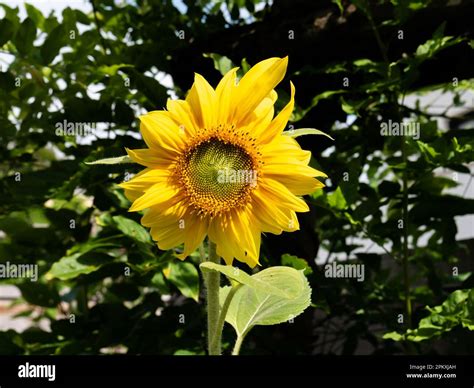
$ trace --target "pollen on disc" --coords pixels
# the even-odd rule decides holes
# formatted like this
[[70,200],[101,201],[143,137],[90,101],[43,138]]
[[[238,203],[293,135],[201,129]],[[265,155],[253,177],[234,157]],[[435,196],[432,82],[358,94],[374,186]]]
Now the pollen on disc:
[[216,213],[233,208],[243,200],[254,182],[255,176],[254,162],[251,156],[240,146],[219,139],[211,138],[199,144],[187,153],[181,165],[181,179],[185,186],[192,204],[200,210],[207,213]]

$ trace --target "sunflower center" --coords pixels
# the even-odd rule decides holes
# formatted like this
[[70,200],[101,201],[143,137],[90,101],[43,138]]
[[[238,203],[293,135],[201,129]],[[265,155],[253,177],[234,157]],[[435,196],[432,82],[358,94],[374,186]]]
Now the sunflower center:
[[208,214],[216,214],[233,208],[244,202],[250,190],[256,185],[257,177],[253,158],[240,146],[215,138],[211,138],[194,146],[185,154],[180,167],[181,180],[185,187],[191,203],[201,212]]

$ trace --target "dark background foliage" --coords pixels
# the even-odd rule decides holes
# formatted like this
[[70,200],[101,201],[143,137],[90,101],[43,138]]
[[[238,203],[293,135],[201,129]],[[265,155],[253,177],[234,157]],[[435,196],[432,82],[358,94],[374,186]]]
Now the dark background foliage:
[[[324,192],[308,197],[312,212],[300,216],[300,232],[263,238],[262,267],[284,264],[305,270],[313,289],[313,305],[292,323],[256,328],[248,337],[242,353],[263,354],[350,354],[467,353],[474,344],[473,240],[459,241],[455,217],[474,214],[474,200],[468,195],[473,159],[474,3],[412,0],[373,1],[208,0],[175,2],[166,0],[118,2],[107,0],[90,2],[90,13],[68,8],[59,13],[43,14],[32,5],[26,5],[26,18],[20,18],[18,10],[1,4],[5,15],[0,21],[1,68],[0,84],[0,262],[39,264],[40,278],[35,284],[28,279],[3,279],[0,284],[19,287],[19,297],[1,302],[2,315],[14,313],[30,322],[25,331],[0,330],[0,354],[86,354],[109,353],[154,354],[203,354],[205,318],[199,293],[198,254],[183,263],[173,258],[173,252],[160,252],[139,223],[139,215],[126,212],[130,204],[116,185],[141,168],[130,164],[91,166],[83,162],[124,154],[124,147],[143,148],[136,119],[140,113],[163,108],[169,96],[183,97],[191,85],[194,72],[202,73],[214,86],[232,61],[244,70],[267,57],[289,55],[288,75],[279,87],[278,109],[288,100],[290,78],[296,84],[296,105],[290,128],[314,127],[329,133],[336,141],[320,136],[299,137],[301,146],[313,152],[312,164],[329,174]],[[365,264],[365,281],[325,278],[324,262],[345,259]],[[419,124],[421,137],[380,136],[381,123],[406,120]],[[87,138],[58,133],[56,124],[64,121],[96,127]],[[432,93],[445,93],[445,109],[433,111],[427,102]],[[460,185],[462,176],[469,180],[460,196],[446,191]],[[360,251],[360,237],[379,250]],[[226,328],[224,339],[227,347],[233,342],[232,329]],[[417,104],[404,103],[415,95]],[[165,74],[171,75],[173,83],[166,82]]]

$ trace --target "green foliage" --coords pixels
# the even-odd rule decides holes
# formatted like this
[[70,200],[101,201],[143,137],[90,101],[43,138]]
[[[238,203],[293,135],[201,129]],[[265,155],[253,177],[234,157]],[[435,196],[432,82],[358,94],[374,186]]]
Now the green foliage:
[[444,23],[433,33],[433,38],[427,41],[423,44],[418,47],[415,53],[415,58],[420,61],[423,61],[432,58],[440,51],[457,44],[463,41],[462,37],[456,38],[451,37],[453,36],[444,36],[445,25]]
[[433,307],[426,307],[431,314],[420,320],[417,328],[413,330],[407,330],[407,332],[402,334],[395,332],[388,333],[384,335],[384,339],[392,339],[396,341],[406,340],[418,342],[430,339],[434,337],[438,337],[450,331],[457,326],[461,326],[470,330],[474,330],[474,289],[467,289],[465,290],[457,290],[450,294],[446,300],[440,305]]
[[298,129],[286,131],[283,134],[290,137],[294,138],[305,135],[322,135],[334,140],[332,137],[325,133],[317,129],[311,128],[302,128]]
[[34,40],[36,37],[36,27],[34,21],[28,17],[21,24],[14,37],[13,38],[13,42],[20,54],[25,55],[29,54],[32,49]]
[[281,260],[281,264],[287,266],[294,268],[298,270],[302,270],[305,275],[310,275],[314,272],[313,271],[307,261],[296,256],[291,255],[287,254],[283,254]]
[[43,64],[47,65],[51,63],[58,54],[60,49],[67,43],[67,32],[63,24],[57,26],[51,31],[46,40],[42,46],[40,52],[42,58]]
[[104,164],[109,164],[113,165],[114,164],[133,163],[132,159],[127,155],[123,156],[109,158],[106,158],[98,160],[91,162],[84,162],[89,165]]
[[[311,289],[303,272],[289,267],[274,266],[259,272],[251,276],[252,282],[247,281],[235,292],[228,308],[225,320],[234,327],[237,334],[237,343],[241,342],[253,327],[259,325],[273,325],[292,320],[303,312],[310,304]],[[223,305],[232,287],[228,286],[221,289],[220,296],[221,305]],[[273,292],[278,289],[278,294]]]
[[[327,174],[324,190],[306,198],[312,211],[298,216],[300,231],[263,239],[260,260],[263,268],[282,265],[299,274],[294,284],[305,284],[304,275],[313,291],[310,307],[290,325],[258,327],[258,323],[289,320],[290,303],[264,310],[257,306],[264,293],[283,298],[287,292],[258,274],[252,276],[225,266],[210,267],[243,284],[234,301],[253,300],[252,304],[233,304],[231,311],[258,312],[257,319],[231,323],[241,331],[255,324],[248,348],[257,354],[280,353],[354,354],[361,340],[369,353],[397,354],[407,350],[407,339],[415,352],[438,353],[441,340],[450,353],[462,352],[472,335],[472,277],[467,262],[472,256],[472,241],[460,241],[456,220],[474,214],[473,197],[458,191],[461,174],[470,179],[470,165],[474,159],[472,115],[466,113],[474,84],[471,74],[447,71],[446,58],[460,69],[473,45],[472,36],[450,23],[397,40],[396,31],[407,29],[421,11],[443,12],[436,3],[413,0],[392,0],[382,12],[374,13],[378,3],[333,1],[334,12],[343,26],[356,24],[371,33],[366,52],[332,54],[321,49],[311,56],[307,48],[331,38],[332,18],[321,32],[313,27],[314,14],[306,13],[294,24],[301,27],[294,40],[287,39],[287,29],[275,28],[275,21],[289,21],[300,9],[281,10],[282,2],[238,1],[185,1],[186,13],[175,7],[175,2],[96,2],[97,14],[70,9],[46,15],[32,5],[25,5],[27,16],[20,18],[18,9],[1,4],[0,36],[1,58],[0,83],[0,263],[38,264],[38,282],[27,279],[0,279],[0,285],[18,286],[22,296],[11,303],[21,305],[32,326],[24,332],[0,331],[0,354],[91,354],[127,352],[131,354],[202,354],[205,340],[203,308],[195,253],[184,262],[178,261],[173,251],[161,252],[140,223],[140,216],[128,212],[130,203],[117,185],[142,168],[125,156],[125,148],[145,148],[139,134],[138,114],[164,108],[169,95],[183,98],[191,84],[193,71],[203,73],[215,87],[220,75],[237,63],[240,77],[256,62],[271,56],[289,55],[289,73],[277,90],[276,114],[289,99],[289,79],[296,85],[295,109],[284,135],[320,134],[313,126],[329,136],[299,136],[296,141],[314,154],[310,164]],[[365,265],[365,282],[325,278],[323,266],[313,263],[316,255],[320,264],[343,258]],[[380,125],[389,121],[418,123],[420,137],[382,136]],[[403,267],[405,231],[408,238],[408,280],[413,309],[411,332],[405,310],[405,283]],[[57,125],[65,121],[94,129],[89,134],[59,133]],[[438,104],[432,93],[448,104],[443,111],[430,109]],[[158,71],[171,75],[174,84],[166,84]],[[360,249],[362,237],[377,251]],[[234,335],[224,331],[224,344],[228,347]],[[36,323],[41,320],[50,326],[48,332]],[[309,302],[305,293],[299,309]],[[398,314],[404,314],[404,323],[398,323]],[[186,324],[176,323],[183,313]],[[177,31],[185,32],[185,40],[178,37]],[[279,315],[267,320],[269,311]],[[455,119],[450,108],[457,108]]]
[[61,280],[65,280],[75,278],[82,274],[88,274],[99,269],[101,265],[108,262],[113,259],[108,253],[111,249],[120,247],[117,241],[113,241],[109,238],[90,240],[85,243],[75,245],[72,249],[67,252],[67,256],[62,257],[61,259],[53,264],[50,270],[46,275],[47,279],[57,278]]
[[140,243],[151,243],[151,239],[149,234],[146,229],[136,222],[130,219],[120,215],[116,216],[112,216],[112,220],[117,229],[121,231],[125,235]]
[[5,18],[0,21],[0,46],[2,46],[12,38],[15,32],[15,25],[9,20]]
[[198,272],[196,268],[192,263],[186,262],[172,261],[164,272],[167,279],[178,288],[183,295],[193,299],[197,302],[199,297],[199,276]]
[[234,65],[231,60],[227,57],[223,56],[213,53],[208,53],[210,54],[204,54],[205,57],[210,58],[213,60],[214,65],[215,69],[219,71],[222,75],[224,75],[234,67]]
[[229,278],[229,279],[252,288],[268,294],[276,295],[283,298],[292,298],[291,290],[286,290],[281,287],[275,285],[264,281],[258,277],[248,275],[248,274],[238,268],[229,266],[216,264],[211,262],[205,262],[199,265],[203,272],[211,270],[220,272]]

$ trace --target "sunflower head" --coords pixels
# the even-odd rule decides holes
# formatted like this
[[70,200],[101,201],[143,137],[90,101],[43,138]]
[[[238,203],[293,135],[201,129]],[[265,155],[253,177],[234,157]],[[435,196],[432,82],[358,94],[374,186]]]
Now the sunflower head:
[[192,145],[179,159],[175,175],[177,176],[189,199],[190,205],[195,207],[197,213],[208,215],[212,217],[218,214],[222,214],[246,202],[253,186],[254,181],[250,179],[244,179],[248,176],[257,177],[258,160],[243,146],[239,145],[235,142],[224,140],[215,135]]
[[206,236],[217,245],[217,253],[230,265],[236,258],[252,267],[258,264],[261,232],[278,234],[299,229],[296,213],[308,211],[308,207],[301,197],[323,187],[315,177],[327,175],[308,166],[311,155],[309,151],[303,151],[294,139],[283,134],[294,105],[294,87],[291,83],[291,98],[287,105],[274,117],[274,105],[277,95],[273,88],[283,79],[287,65],[287,58],[270,58],[255,65],[237,82],[237,68],[229,70],[214,90],[203,77],[196,73],[194,83],[185,100],[168,100],[166,110],[151,112],[141,117],[141,133],[148,148],[127,151],[132,159],[146,168],[129,181],[122,184],[126,195],[133,203],[130,211],[146,210],[141,223],[150,228],[152,236],[162,250],[174,248],[184,243],[183,253],[177,256],[183,259],[195,250]]

